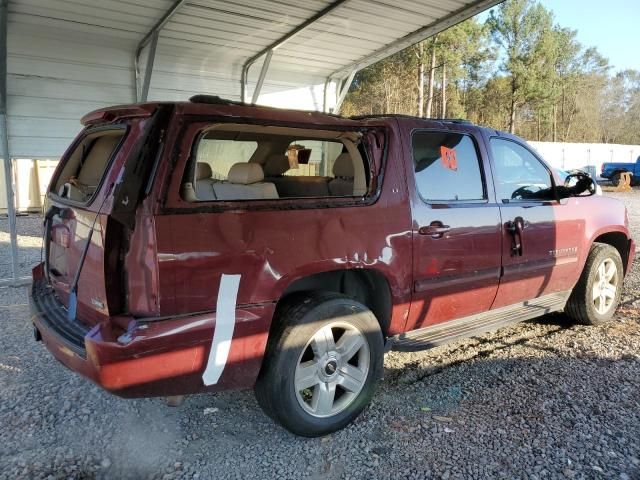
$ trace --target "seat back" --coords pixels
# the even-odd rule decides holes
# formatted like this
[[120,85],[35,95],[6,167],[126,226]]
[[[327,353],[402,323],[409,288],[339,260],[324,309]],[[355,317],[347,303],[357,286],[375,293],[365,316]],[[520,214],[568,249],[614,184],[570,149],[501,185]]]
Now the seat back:
[[331,196],[354,196],[354,168],[352,159],[349,153],[341,153],[336,159],[333,166],[333,173],[335,178],[330,181],[328,185]]
[[280,197],[318,197],[329,196],[329,192],[328,183],[331,178],[318,176],[288,176],[284,175],[290,168],[288,156],[275,154],[268,157],[264,168],[265,176],[265,180],[274,184]]
[[290,197],[294,198],[301,197],[326,197],[330,195],[329,186],[330,177],[312,176],[284,176],[280,177],[272,177],[267,180],[275,184],[280,197]]
[[264,165],[264,174],[265,178],[278,177],[283,176],[290,168],[289,158],[285,155],[279,154],[274,154],[269,156],[268,156],[266,161]]
[[202,162],[197,162],[195,174],[195,191],[197,200],[204,201],[217,199],[213,187],[217,181],[212,178],[212,170],[209,164]]
[[275,199],[279,198],[278,193],[274,184],[269,182],[264,182],[264,175],[262,167],[257,163],[248,163],[244,162],[234,164],[230,170],[226,181],[220,182],[216,182],[213,186],[215,195],[218,200],[239,200],[262,199]]
[[107,135],[96,138],[93,142],[81,168],[78,174],[78,181],[83,184],[90,187],[97,187],[104,172],[107,163],[113,151],[121,139],[121,136],[116,136]]

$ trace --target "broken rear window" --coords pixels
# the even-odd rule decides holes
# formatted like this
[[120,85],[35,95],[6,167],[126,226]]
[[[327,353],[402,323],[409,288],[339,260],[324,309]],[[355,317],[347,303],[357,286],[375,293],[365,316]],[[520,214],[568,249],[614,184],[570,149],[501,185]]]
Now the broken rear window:
[[116,129],[104,130],[86,134],[77,144],[74,150],[64,159],[62,168],[51,190],[60,197],[83,203],[88,203],[98,189],[110,162],[118,150],[125,134],[125,129],[120,128]]
[[361,133],[355,132],[327,131],[285,127],[219,124],[201,133],[194,146],[191,162],[187,166],[181,190],[182,198],[191,202],[214,201],[254,200],[313,197],[364,197],[369,189],[369,166],[364,149],[360,147]]

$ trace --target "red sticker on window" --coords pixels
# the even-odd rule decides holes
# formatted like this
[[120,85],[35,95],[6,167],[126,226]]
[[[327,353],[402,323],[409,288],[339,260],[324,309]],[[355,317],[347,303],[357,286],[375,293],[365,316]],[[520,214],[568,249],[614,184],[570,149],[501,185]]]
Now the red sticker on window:
[[457,160],[456,153],[455,149],[451,149],[443,146],[440,147],[441,160],[444,166],[450,170],[457,171]]

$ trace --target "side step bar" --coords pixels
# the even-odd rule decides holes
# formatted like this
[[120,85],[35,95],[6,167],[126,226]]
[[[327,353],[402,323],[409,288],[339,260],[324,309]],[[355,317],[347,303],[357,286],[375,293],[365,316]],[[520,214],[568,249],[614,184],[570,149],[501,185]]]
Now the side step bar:
[[500,328],[504,326],[524,321],[550,313],[563,310],[571,292],[567,291],[543,296],[535,299],[489,311],[408,332],[391,337],[388,341],[387,348],[399,351],[417,351],[432,348],[459,339],[476,335]]

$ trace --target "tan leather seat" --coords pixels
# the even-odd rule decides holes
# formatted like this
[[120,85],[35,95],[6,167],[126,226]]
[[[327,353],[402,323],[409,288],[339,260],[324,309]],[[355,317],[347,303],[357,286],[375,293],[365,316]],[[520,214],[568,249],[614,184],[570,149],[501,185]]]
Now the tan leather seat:
[[76,201],[83,202],[87,201],[95,192],[100,182],[109,161],[115,149],[122,138],[122,134],[104,134],[106,135],[85,139],[81,147],[79,147],[73,155],[80,157],[75,160],[80,163],[75,184],[70,181],[65,181],[58,190],[59,195]]
[[212,170],[209,164],[202,162],[197,162],[195,176],[195,186],[196,198],[201,201],[214,200],[216,199],[214,188],[214,184],[218,182],[212,178]]
[[217,200],[238,200],[261,199],[275,199],[279,198],[278,193],[274,184],[268,182],[264,182],[264,175],[262,167],[257,163],[248,163],[244,162],[234,164],[231,168],[228,175],[227,181],[214,183],[213,187]]
[[93,142],[87,155],[78,173],[77,179],[81,184],[95,188],[99,183],[101,179],[112,153],[122,137],[121,135],[115,136],[106,135],[96,138]]
[[349,153],[341,153],[335,160],[332,170],[335,178],[329,182],[329,190],[332,196],[354,196],[354,167],[352,159]]

